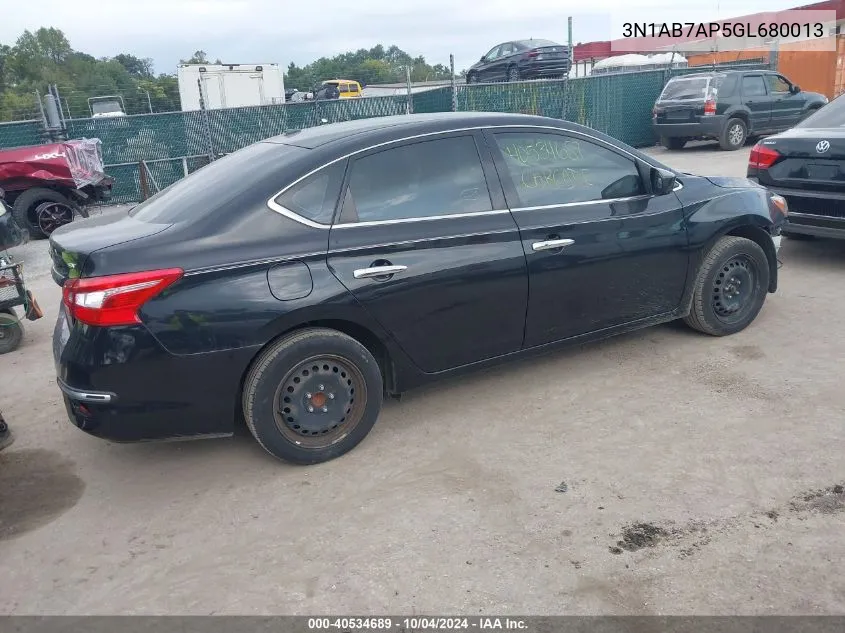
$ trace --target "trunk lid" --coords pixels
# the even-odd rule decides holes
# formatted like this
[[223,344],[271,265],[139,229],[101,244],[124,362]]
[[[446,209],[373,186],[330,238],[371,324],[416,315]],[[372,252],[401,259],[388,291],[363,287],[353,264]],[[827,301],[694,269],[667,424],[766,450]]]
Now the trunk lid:
[[549,46],[539,46],[534,49],[537,53],[536,59],[539,61],[558,59],[568,59],[568,47],[560,45]]
[[804,189],[818,191],[841,191],[845,183],[845,131],[841,128],[794,128],[786,132],[760,142],[764,147],[777,151],[780,156],[768,169],[760,170],[758,177],[761,183],[768,186],[790,189]]
[[157,224],[138,221],[128,215],[128,210],[120,210],[90,218],[76,221],[54,231],[49,240],[49,252],[52,263],[52,275],[55,282],[61,286],[68,278],[84,277],[110,273],[105,268],[107,261],[97,261],[97,256],[91,257],[97,252],[110,247],[148,237],[158,234],[169,228],[172,224]]

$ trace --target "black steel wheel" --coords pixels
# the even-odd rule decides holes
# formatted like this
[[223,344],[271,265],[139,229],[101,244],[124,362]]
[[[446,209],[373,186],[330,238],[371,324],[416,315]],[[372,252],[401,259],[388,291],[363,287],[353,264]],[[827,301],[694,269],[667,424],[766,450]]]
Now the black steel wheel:
[[362,419],[367,398],[366,382],[359,368],[347,359],[336,355],[319,355],[304,360],[293,368],[281,382],[276,392],[274,414],[279,431],[291,441],[308,448],[325,448],[341,440],[353,430]]
[[770,265],[765,252],[759,244],[749,239],[729,236],[720,238],[707,254],[702,263],[695,282],[691,312],[684,320],[692,328],[714,336],[723,336],[741,331],[754,320],[762,307],[768,292],[770,276]]
[[731,323],[742,319],[747,311],[752,308],[758,273],[755,262],[749,256],[742,254],[733,257],[725,263],[715,277],[712,289],[712,305],[714,313],[717,317],[727,323]]
[[271,344],[257,357],[245,379],[242,399],[244,418],[251,433],[263,448],[278,458],[298,464],[312,464],[327,461],[345,453],[361,442],[375,424],[381,408],[383,395],[383,380],[379,365],[369,350],[358,341],[338,331],[325,328],[308,328],[288,335]]

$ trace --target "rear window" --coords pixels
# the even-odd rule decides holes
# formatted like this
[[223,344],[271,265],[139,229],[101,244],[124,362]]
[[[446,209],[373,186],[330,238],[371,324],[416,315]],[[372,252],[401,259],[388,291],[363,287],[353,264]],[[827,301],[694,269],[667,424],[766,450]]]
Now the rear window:
[[680,77],[672,78],[666,85],[658,100],[660,101],[675,100],[686,100],[705,99],[708,95],[708,91],[714,91],[718,89],[724,77],[723,75],[710,76]]
[[537,47],[563,46],[553,41],[542,39],[536,39],[534,40],[522,40],[517,42],[517,44],[530,48]]
[[797,128],[830,128],[845,127],[845,101],[841,95],[796,125]]
[[[279,172],[283,174],[285,164],[308,151],[302,148],[272,143],[256,143],[212,162],[166,188],[132,209],[129,215],[140,221],[152,223],[170,224],[196,220],[221,208],[227,208],[230,213],[238,213],[242,208],[245,193],[267,188],[278,188],[284,184],[275,180]],[[155,167],[151,167],[155,178]]]

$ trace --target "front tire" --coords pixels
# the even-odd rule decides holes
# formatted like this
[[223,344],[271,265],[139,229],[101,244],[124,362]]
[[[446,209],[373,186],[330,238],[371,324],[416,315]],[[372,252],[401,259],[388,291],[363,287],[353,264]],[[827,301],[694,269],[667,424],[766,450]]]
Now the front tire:
[[325,328],[309,328],[292,333],[273,343],[259,355],[245,380],[242,401],[244,417],[250,431],[262,447],[275,457],[297,464],[315,464],[339,457],[359,444],[374,426],[382,406],[383,378],[377,362],[369,350],[356,340],[338,331]]
[[748,131],[745,122],[738,118],[733,118],[728,121],[723,131],[720,141],[720,145],[723,150],[734,151],[743,147],[747,138]]
[[697,275],[694,288],[691,312],[684,320],[687,325],[701,332],[714,336],[723,336],[736,333],[746,328],[756,317],[762,307],[768,292],[770,275],[768,262],[765,252],[756,242],[745,238],[728,236],[720,238],[706,255]]

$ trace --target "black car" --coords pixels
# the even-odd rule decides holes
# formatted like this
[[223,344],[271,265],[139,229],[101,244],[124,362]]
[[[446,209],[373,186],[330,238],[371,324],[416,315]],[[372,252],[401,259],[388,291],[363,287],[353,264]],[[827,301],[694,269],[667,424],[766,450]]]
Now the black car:
[[240,415],[259,443],[273,455],[298,463],[315,463],[339,456],[359,443],[376,423],[384,394],[399,394],[418,385],[498,362],[681,318],[694,328],[717,337],[740,331],[752,321],[777,283],[776,251],[784,212],[783,199],[744,179],[699,177],[674,171],[638,151],[594,130],[554,119],[513,114],[449,113],[385,117],[321,126],[270,138],[213,162],[129,211],[76,222],[53,233],[50,240],[54,279],[63,286],[63,300],[54,335],[55,363],[68,414],[77,427],[97,436],[122,441],[232,433]]
[[753,147],[749,159],[747,176],[784,197],[789,203],[788,221],[783,230],[783,234],[796,238],[826,237],[845,238],[845,100],[840,96],[793,128],[783,133],[768,137]]
[[793,126],[807,116],[827,103],[827,96],[803,91],[784,76],[773,71],[755,70],[732,71],[705,72],[676,76],[668,81],[653,107],[653,127],[662,145],[670,149],[681,149],[689,140],[716,139],[724,150],[735,150],[744,146],[747,138],[780,132]]
[[524,79],[551,78],[567,77],[571,67],[571,58],[569,47],[549,40],[537,39],[535,40],[519,40],[500,44],[494,47],[467,71],[466,79],[467,83],[503,81],[518,81]]

